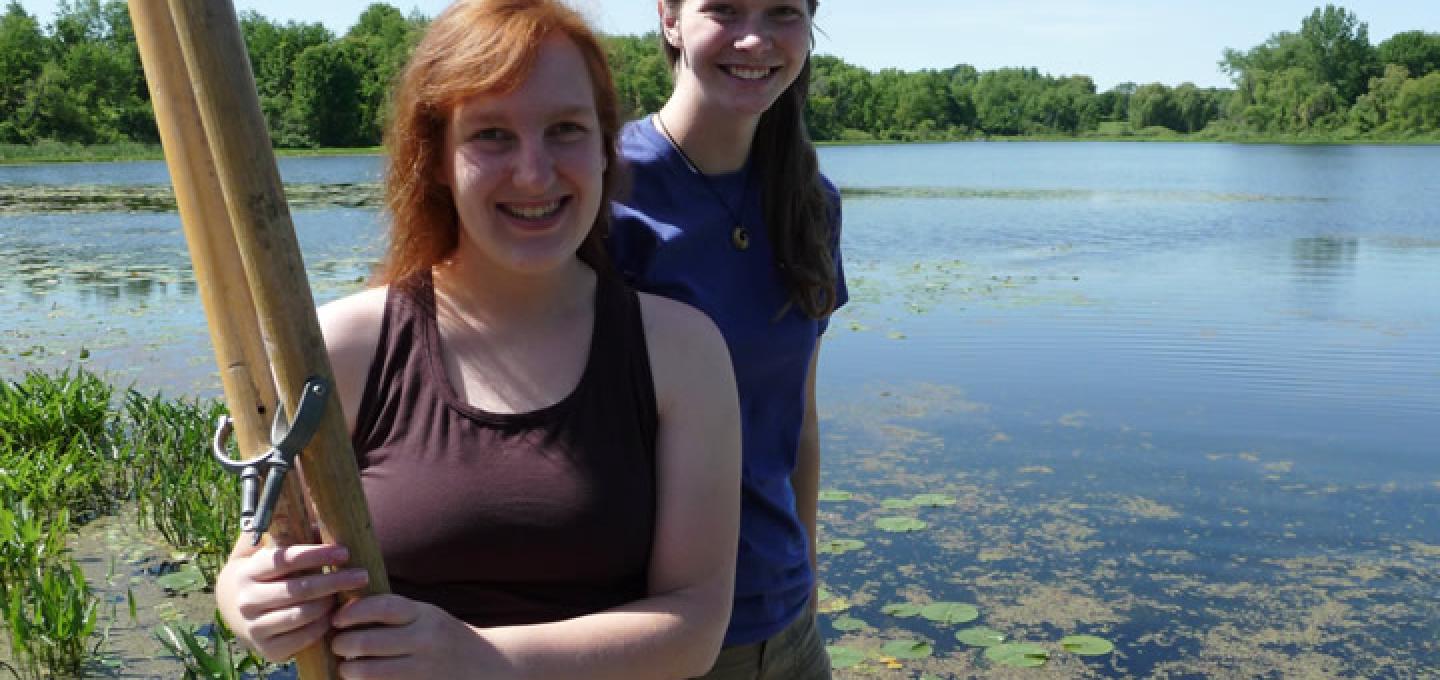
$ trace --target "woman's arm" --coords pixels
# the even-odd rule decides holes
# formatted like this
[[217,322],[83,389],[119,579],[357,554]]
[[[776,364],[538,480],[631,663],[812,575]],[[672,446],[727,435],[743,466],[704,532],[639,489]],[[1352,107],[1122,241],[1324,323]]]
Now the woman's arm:
[[641,295],[658,411],[656,516],[647,598],[598,613],[552,623],[494,628],[471,628],[431,606],[392,596],[366,598],[346,605],[331,619],[337,628],[346,629],[380,623],[383,627],[340,632],[331,646],[338,656],[357,658],[340,666],[346,678],[492,677],[497,678],[678,678],[702,675],[711,667],[721,645],[731,609],[739,521],[740,435],[738,404],[729,356],[719,332],[705,315],[674,301]]

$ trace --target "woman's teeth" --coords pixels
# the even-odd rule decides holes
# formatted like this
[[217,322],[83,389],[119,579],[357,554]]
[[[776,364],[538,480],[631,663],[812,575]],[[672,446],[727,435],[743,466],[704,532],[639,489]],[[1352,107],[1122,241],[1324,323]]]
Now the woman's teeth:
[[736,77],[747,80],[758,80],[767,77],[770,73],[772,69],[761,67],[726,66],[727,72]]
[[521,205],[501,205],[502,210],[511,215],[523,219],[536,220],[548,217],[555,213],[561,205],[562,200],[556,200],[545,204]]

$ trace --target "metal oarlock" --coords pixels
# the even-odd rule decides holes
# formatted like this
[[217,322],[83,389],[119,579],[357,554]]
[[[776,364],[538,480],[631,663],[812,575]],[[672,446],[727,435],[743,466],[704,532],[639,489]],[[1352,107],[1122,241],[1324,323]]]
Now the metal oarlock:
[[[279,405],[271,430],[271,448],[264,453],[248,460],[235,460],[228,455],[227,444],[233,429],[233,421],[227,416],[220,417],[212,445],[212,455],[227,471],[240,476],[242,489],[241,530],[253,533],[252,544],[258,544],[269,526],[286,475],[293,466],[295,458],[308,444],[321,422],[330,389],[328,381],[317,376],[306,380],[293,423],[288,421],[283,405]],[[263,492],[259,487],[262,474],[264,478]]]

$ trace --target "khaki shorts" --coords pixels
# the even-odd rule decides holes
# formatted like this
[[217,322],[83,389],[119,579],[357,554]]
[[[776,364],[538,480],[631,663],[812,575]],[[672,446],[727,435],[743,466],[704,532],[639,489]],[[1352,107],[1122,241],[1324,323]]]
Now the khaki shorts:
[[797,619],[783,630],[770,638],[756,643],[723,648],[715,664],[701,680],[831,680],[831,669],[829,659],[816,625],[814,609],[807,608]]

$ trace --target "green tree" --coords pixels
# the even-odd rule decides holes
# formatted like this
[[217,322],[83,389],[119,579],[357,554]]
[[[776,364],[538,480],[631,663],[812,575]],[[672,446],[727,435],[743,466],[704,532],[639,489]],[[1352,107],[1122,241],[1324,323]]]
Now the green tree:
[[361,135],[363,116],[361,92],[363,57],[353,42],[339,41],[309,47],[296,58],[289,117],[301,135],[300,140],[311,145],[333,147],[355,146],[363,142]]
[[1368,92],[1360,97],[1350,111],[1349,116],[1352,124],[1361,132],[1383,130],[1392,127],[1390,123],[1401,89],[1409,79],[1409,73],[1405,66],[1393,64],[1387,65],[1383,76],[1371,79]]
[[381,3],[376,3],[369,6],[343,39],[355,43],[354,49],[360,59],[357,65],[361,70],[360,99],[361,118],[356,138],[362,144],[378,144],[388,115],[390,94],[395,80],[423,31],[426,22],[420,17],[406,18],[397,8]]
[[897,96],[890,127],[898,131],[914,132],[923,128],[932,131],[949,125],[952,106],[949,94],[948,80],[938,72],[927,70],[905,74],[895,82]]
[[273,143],[281,147],[307,146],[313,143],[298,116],[290,110],[296,59],[308,48],[333,42],[334,37],[322,24],[290,22],[281,25],[250,10],[240,15],[240,22],[255,79],[261,105]]
[[1319,82],[1330,85],[1345,104],[1351,103],[1364,92],[1370,77],[1377,75],[1379,66],[1375,51],[1369,41],[1367,24],[1358,20],[1356,15],[1342,8],[1327,4],[1323,9],[1317,8],[1302,23],[1300,34],[1306,66],[1317,78]]
[[828,97],[834,104],[834,115],[838,138],[848,135],[869,134],[873,136],[876,131],[871,125],[874,116],[870,106],[874,97],[870,72],[830,55],[814,55],[812,61],[811,96]]
[[84,0],[76,3],[61,2],[57,9],[49,58],[12,119],[20,122],[20,136],[31,140],[46,139],[84,143],[113,142],[127,140],[153,141],[157,138],[133,31],[125,4],[119,1]]
[[1182,132],[1189,133],[1201,130],[1210,122],[1218,117],[1220,113],[1219,102],[1215,92],[1200,89],[1192,83],[1186,82],[1173,89],[1171,93],[1171,98],[1174,109],[1173,122],[1177,125],[1173,129]]
[[659,109],[668,97],[670,90],[671,76],[668,64],[659,46],[659,34],[649,33],[643,36],[611,36],[604,39],[615,82],[622,117],[634,120]]
[[1378,62],[1388,65],[1392,64],[1405,67],[1410,75],[1418,78],[1440,70],[1440,33],[1429,33],[1417,30],[1398,33],[1378,45],[1376,51]]
[[966,64],[959,64],[944,71],[949,79],[949,92],[951,103],[951,125],[962,131],[973,130],[977,125],[977,117],[973,94],[975,84],[978,82],[980,74],[973,66]]
[[1065,78],[1051,81],[1041,96],[1040,105],[1043,116],[1042,124],[1051,131],[1073,134],[1096,128],[1100,117],[1099,101],[1093,81],[1087,76],[1070,76]]
[[5,119],[0,121],[0,142],[15,143],[28,141],[25,121],[17,120],[15,115],[26,101],[26,93],[31,90],[45,63],[47,42],[36,19],[25,12],[17,0],[10,0],[4,16],[0,18],[0,111],[6,112]]
[[1432,72],[1421,78],[1411,78],[1402,85],[1395,102],[1396,121],[1401,129],[1413,132],[1440,132],[1440,72]]
[[975,84],[972,92],[978,126],[990,135],[1014,135],[1029,131],[1034,96],[1038,91],[1039,73],[1033,69],[1004,68],[982,73]]
[[1129,121],[1129,109],[1131,98],[1137,89],[1137,85],[1133,81],[1119,84],[1103,93],[1097,96],[1097,106],[1101,119],[1111,121]]
[[1246,75],[1262,72],[1278,72],[1289,68],[1306,66],[1308,58],[1303,41],[1297,33],[1283,31],[1271,35],[1265,43],[1245,51],[1228,48],[1223,51],[1223,57],[1219,63],[1221,69],[1231,75],[1232,79],[1243,88]]
[[1137,87],[1130,99],[1129,114],[1132,127],[1138,130],[1149,127],[1163,127],[1173,130],[1180,131],[1183,126],[1179,121],[1180,117],[1170,88],[1160,83],[1152,83]]

